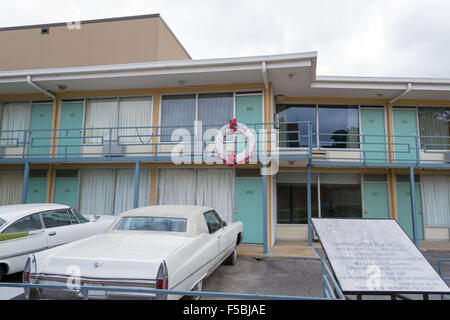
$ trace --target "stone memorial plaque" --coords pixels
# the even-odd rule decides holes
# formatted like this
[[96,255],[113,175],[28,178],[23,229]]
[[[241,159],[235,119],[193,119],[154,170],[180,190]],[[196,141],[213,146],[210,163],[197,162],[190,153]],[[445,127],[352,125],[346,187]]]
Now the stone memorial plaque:
[[434,293],[450,293],[449,288],[395,220],[385,219],[325,219],[313,218],[312,222],[329,262],[344,293],[348,294],[421,293],[425,294]]

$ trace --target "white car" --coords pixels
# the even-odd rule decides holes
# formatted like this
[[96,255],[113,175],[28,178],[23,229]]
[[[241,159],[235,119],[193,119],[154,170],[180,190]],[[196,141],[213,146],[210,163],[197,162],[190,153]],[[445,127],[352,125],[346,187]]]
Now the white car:
[[57,204],[40,203],[38,204],[25,204],[5,206],[0,206],[0,280],[3,275],[23,271],[27,258],[29,254],[64,244],[103,232],[107,230],[117,217],[103,216],[98,219],[92,219],[92,222],[80,214],[74,209],[68,206]]
[[[202,287],[202,281],[222,263],[234,264],[236,260],[236,246],[242,241],[242,222],[225,223],[212,208],[193,206],[150,206],[127,211],[120,215],[120,219],[105,233],[32,255],[28,258],[24,273],[24,283],[68,285],[68,289],[25,289],[25,297],[29,299],[40,298],[82,298],[82,293],[75,287],[79,285],[100,286],[115,286],[165,289],[187,291],[191,290],[200,291]],[[89,292],[89,298],[105,299],[122,298],[167,299],[178,299],[182,296],[142,293],[129,293],[97,290]]]

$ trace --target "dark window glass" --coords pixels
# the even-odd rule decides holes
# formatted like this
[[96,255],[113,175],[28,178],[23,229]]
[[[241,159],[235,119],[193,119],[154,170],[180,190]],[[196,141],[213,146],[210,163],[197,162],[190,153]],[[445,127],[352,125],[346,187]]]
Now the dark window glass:
[[3,233],[8,233],[25,232],[42,229],[41,219],[40,221],[39,213],[37,213],[32,215],[22,218],[7,228],[5,230]]
[[89,219],[86,218],[77,211],[78,210],[73,209],[72,208],[73,212],[80,222],[81,223],[85,223],[89,222]]
[[216,213],[214,211],[211,211],[204,213],[204,215],[209,232],[211,234],[219,230],[222,226],[222,224]]
[[[277,223],[282,224],[308,224],[307,215],[307,184],[277,184]],[[311,201],[312,217],[318,217],[318,209],[317,205],[318,201],[317,196],[317,184],[311,184]]]
[[280,147],[308,147],[308,123],[296,123],[299,122],[303,122],[307,121],[311,122],[313,137],[313,146],[316,146],[316,138],[315,134],[317,133],[316,126],[316,105],[291,105],[279,104],[276,106],[277,112],[277,119],[280,124],[279,128],[280,138]]
[[419,128],[421,139],[420,138],[422,148],[428,150],[450,150],[450,139],[448,138],[450,135],[450,108],[439,108],[421,107],[418,109],[419,117]]
[[71,225],[71,218],[68,211],[66,210],[60,210],[56,211],[50,211],[44,212],[41,214],[44,221],[45,228],[51,228],[64,226]]
[[320,147],[335,148],[359,148],[359,115],[357,106],[333,106],[319,105],[319,135]]
[[321,183],[320,187],[321,203],[321,216],[324,218],[360,218],[362,214],[361,188],[360,184],[325,184]]
[[173,131],[179,128],[187,129],[191,135],[191,139],[193,139],[193,128],[196,115],[196,95],[175,95],[173,96],[165,96],[162,98],[161,115],[161,125],[162,127],[160,141],[166,142],[171,141],[171,135]]
[[7,223],[2,219],[0,217],[0,228],[3,224]]

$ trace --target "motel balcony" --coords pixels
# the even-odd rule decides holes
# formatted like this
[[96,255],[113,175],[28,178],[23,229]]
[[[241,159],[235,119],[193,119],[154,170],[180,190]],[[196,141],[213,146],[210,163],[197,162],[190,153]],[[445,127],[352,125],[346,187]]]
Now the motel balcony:
[[[173,162],[173,156],[184,163],[223,163],[216,153],[215,136],[223,124],[198,127],[194,125],[171,126],[122,127],[22,130],[10,130],[0,131],[0,163],[6,164],[67,162],[71,163],[94,162],[104,163],[111,162],[132,162],[136,161],[155,162]],[[345,132],[323,133],[313,133],[311,122],[278,122],[276,123],[260,123],[246,124],[254,136],[254,152],[250,151],[248,138],[238,133],[236,139],[226,142],[227,154],[248,152],[247,163],[266,164],[270,161],[278,160],[281,167],[304,167],[309,164],[313,166],[382,167],[450,168],[450,136],[425,136],[375,135]]]

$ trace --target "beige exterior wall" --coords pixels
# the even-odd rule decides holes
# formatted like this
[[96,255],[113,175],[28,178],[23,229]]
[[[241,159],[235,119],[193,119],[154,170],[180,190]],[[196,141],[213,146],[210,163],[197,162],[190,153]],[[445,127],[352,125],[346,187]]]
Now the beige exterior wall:
[[88,22],[80,24],[80,29],[69,29],[66,25],[50,26],[48,34],[41,34],[41,26],[29,28],[19,28],[7,30],[0,30],[0,70],[15,70],[100,65],[171,60],[185,60],[190,58],[186,52],[159,16],[145,18],[102,21],[103,22]]

